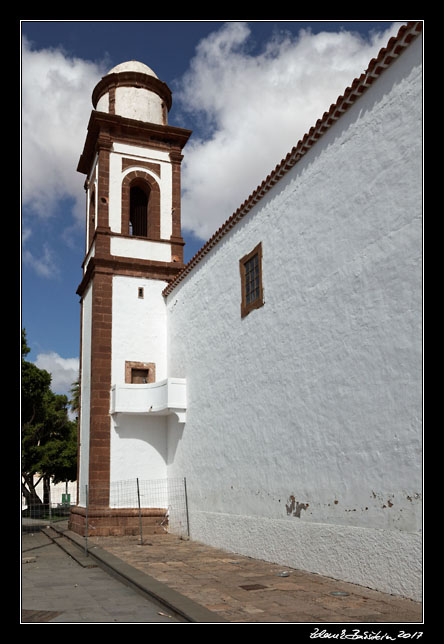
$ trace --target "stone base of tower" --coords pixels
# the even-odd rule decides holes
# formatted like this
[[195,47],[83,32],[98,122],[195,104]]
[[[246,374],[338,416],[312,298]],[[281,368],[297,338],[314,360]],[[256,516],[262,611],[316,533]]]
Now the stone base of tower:
[[[160,508],[142,508],[139,513],[139,508],[88,508],[88,514],[84,507],[74,506],[71,510],[69,521],[69,529],[82,536],[114,536],[139,535],[141,526],[143,535],[162,534],[166,533],[168,525],[167,510]],[[86,526],[88,526],[88,535],[86,535]]]

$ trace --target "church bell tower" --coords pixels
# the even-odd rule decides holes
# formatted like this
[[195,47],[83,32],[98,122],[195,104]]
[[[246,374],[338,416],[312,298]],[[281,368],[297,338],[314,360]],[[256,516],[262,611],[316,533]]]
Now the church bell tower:
[[[166,468],[165,423],[169,405],[155,407],[150,401],[154,391],[172,385],[167,372],[167,337],[165,304],[162,291],[183,267],[183,240],[181,235],[180,184],[182,151],[192,131],[167,125],[172,101],[171,91],[148,66],[134,60],[116,65],[99,81],[92,94],[93,110],[89,121],[86,139],[77,170],[85,175],[86,207],[86,242],[82,281],[77,291],[81,299],[81,367],[78,474],[78,503],[71,517],[72,529],[83,530],[86,505],[95,509],[96,525],[94,534],[107,534],[114,506],[120,505],[111,498],[111,482],[137,478],[165,478]],[[114,531],[126,509],[116,506]],[[148,414],[153,408],[160,409],[157,414]]]

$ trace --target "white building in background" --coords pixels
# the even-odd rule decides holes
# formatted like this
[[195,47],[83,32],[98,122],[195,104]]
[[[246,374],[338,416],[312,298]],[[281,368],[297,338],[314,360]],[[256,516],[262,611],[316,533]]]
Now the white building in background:
[[166,123],[172,95],[150,68],[133,60],[113,68],[99,83],[93,93],[94,108],[78,170],[86,175],[87,216],[84,276],[78,290],[82,306],[81,403],[79,442],[79,503],[71,515],[72,529],[83,530],[86,498],[82,491],[88,484],[95,535],[129,530],[131,510],[114,504],[108,493],[113,480],[186,478],[191,538],[217,547],[417,599],[421,596],[422,398],[422,23],[407,23],[355,81],[185,267],[180,226],[180,162],[190,131]]
[[[60,504],[75,504],[77,500],[77,485],[75,481],[60,482],[56,484],[51,479],[50,486],[50,503],[53,508]],[[39,474],[34,474],[33,479],[36,493],[42,502],[44,498],[44,486],[43,477]],[[26,509],[28,505],[25,497],[22,493],[22,510]],[[31,514],[35,511],[35,507],[31,506],[30,510]]]

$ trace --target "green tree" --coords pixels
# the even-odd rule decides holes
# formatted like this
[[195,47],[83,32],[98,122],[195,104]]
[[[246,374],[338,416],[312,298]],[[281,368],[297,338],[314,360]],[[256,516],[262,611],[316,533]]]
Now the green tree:
[[[25,359],[29,351],[26,340],[26,331],[22,330],[22,364],[21,368],[22,380],[22,491],[29,506],[39,507],[48,502],[49,483],[52,478],[54,483],[76,480],[77,438],[77,423],[69,419],[68,412],[69,402],[67,396],[54,394],[50,389],[51,375]],[[42,477],[44,484],[44,499],[40,498],[35,490]],[[34,482],[34,476],[37,472],[41,477]]]

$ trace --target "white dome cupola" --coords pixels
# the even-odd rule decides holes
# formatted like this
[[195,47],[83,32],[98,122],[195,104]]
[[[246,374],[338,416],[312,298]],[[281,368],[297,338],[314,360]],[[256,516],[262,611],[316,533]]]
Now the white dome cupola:
[[171,92],[167,85],[161,81],[150,67],[138,61],[127,61],[115,66],[102,78],[93,91],[92,100],[94,108],[98,111],[116,115],[131,119],[163,125],[168,125],[168,112],[171,108],[172,100]]

